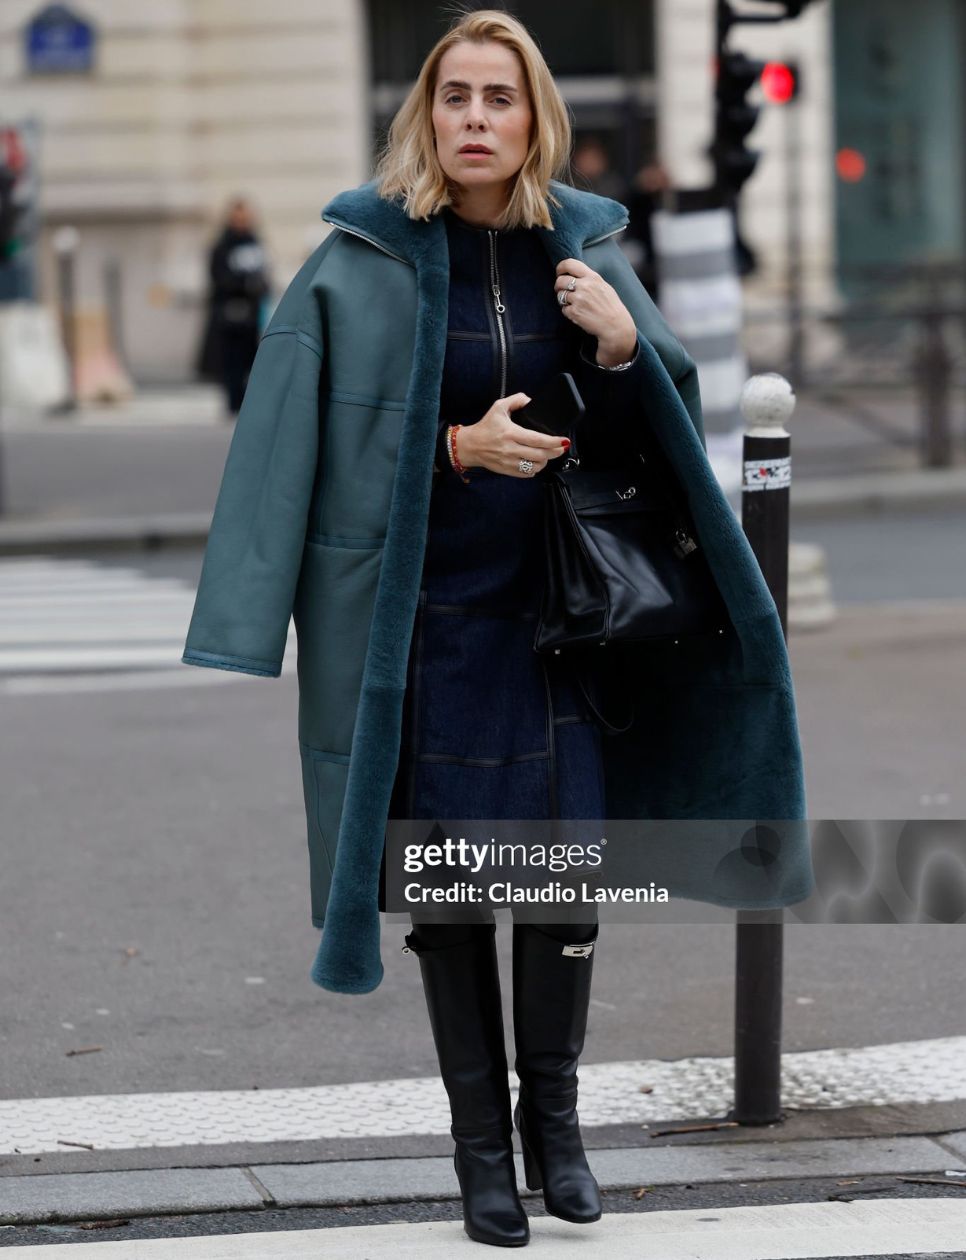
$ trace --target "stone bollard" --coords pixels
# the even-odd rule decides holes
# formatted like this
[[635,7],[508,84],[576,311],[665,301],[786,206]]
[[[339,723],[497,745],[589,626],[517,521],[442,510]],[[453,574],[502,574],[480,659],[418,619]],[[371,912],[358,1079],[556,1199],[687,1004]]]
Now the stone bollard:
[[812,543],[790,543],[788,538],[791,476],[790,434],[785,426],[795,407],[795,396],[789,382],[778,373],[764,373],[749,378],[742,391],[739,405],[746,422],[742,482],[742,522],[777,604],[786,630],[810,629],[829,624],[837,616],[822,547]]

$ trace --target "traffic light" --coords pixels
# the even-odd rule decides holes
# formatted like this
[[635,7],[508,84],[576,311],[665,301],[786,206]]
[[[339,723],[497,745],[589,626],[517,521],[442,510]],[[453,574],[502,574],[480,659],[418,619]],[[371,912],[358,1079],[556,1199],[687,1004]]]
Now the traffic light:
[[797,98],[800,92],[800,70],[797,62],[768,62],[762,71],[761,80],[763,94],[768,102],[775,104],[788,104]]
[[748,102],[747,95],[758,81],[767,63],[752,59],[738,51],[724,51],[719,55],[716,88],[716,119],[714,140],[711,147],[711,156],[714,163],[717,186],[727,195],[736,196],[757,165],[761,152],[746,147],[747,136],[756,123],[760,109]]
[[785,11],[782,17],[785,19],[794,19],[800,16],[802,12],[813,0],[759,0],[763,3],[775,3],[780,4]]
[[28,181],[29,164],[22,138],[15,127],[0,128],[0,261],[13,256],[23,247],[29,226],[28,221],[30,206]]
[[14,237],[15,223],[18,216],[18,210],[14,201],[14,192],[16,180],[12,173],[4,166],[0,166],[0,260],[6,258]]

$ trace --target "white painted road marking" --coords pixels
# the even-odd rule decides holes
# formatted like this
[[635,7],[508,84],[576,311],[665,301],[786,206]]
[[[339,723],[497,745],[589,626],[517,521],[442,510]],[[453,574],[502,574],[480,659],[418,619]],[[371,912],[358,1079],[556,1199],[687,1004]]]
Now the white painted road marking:
[[[531,1252],[614,1260],[810,1260],[833,1256],[929,1256],[960,1252],[966,1233],[966,1202],[954,1198],[811,1203],[620,1214],[611,1212],[590,1226],[574,1226],[547,1216],[531,1218]],[[321,1256],[350,1260],[388,1256],[396,1260],[452,1260],[453,1254],[472,1254],[460,1220],[273,1232],[254,1232],[202,1237],[65,1244],[82,1260],[317,1260]],[[62,1255],[63,1244],[11,1247],[3,1253],[12,1260],[45,1260]]]
[[[210,682],[212,674],[235,680],[247,676],[233,671],[211,670],[182,664],[181,657],[194,603],[195,586],[180,579],[152,576],[135,567],[111,566],[83,559],[26,556],[0,559],[0,693],[14,695],[68,692],[78,690],[115,690],[162,685],[152,675],[178,679],[178,685]],[[295,650],[286,653],[285,674],[295,669]],[[80,677],[87,679],[87,686],[76,686]],[[289,624],[290,641],[294,641],[294,628]]]
[[[219,1145],[235,1142],[272,1142],[410,1134],[446,1134],[450,1126],[448,1103],[438,1076],[302,1088],[158,1093],[0,1100],[0,1154],[64,1151],[64,1142],[91,1143],[97,1150]],[[966,1036],[862,1047],[791,1053],[782,1056],[782,1099],[786,1110],[910,1104],[966,1099]],[[733,1104],[733,1059],[704,1057],[676,1061],[654,1060],[580,1064],[580,1113],[582,1127],[723,1116]],[[515,1074],[509,1074],[512,1089],[517,1085]]]

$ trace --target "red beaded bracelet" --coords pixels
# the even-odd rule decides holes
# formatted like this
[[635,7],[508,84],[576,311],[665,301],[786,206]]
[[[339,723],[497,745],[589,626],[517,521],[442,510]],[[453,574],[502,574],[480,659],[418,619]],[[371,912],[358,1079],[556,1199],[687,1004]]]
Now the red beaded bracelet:
[[447,433],[447,450],[451,464],[454,469],[464,482],[469,484],[469,479],[465,474],[466,470],[458,458],[457,449],[457,432],[462,426],[459,424],[449,426]]

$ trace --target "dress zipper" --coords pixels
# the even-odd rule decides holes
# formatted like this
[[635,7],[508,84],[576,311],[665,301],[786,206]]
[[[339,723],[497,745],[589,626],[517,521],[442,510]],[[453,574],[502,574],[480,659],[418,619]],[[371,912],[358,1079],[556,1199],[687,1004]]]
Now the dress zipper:
[[502,319],[502,315],[506,308],[501,299],[500,279],[496,259],[495,230],[488,228],[488,234],[490,249],[491,275],[491,290],[493,297],[500,340],[501,356],[501,386],[500,397],[506,396],[507,386],[507,346],[505,328]]

